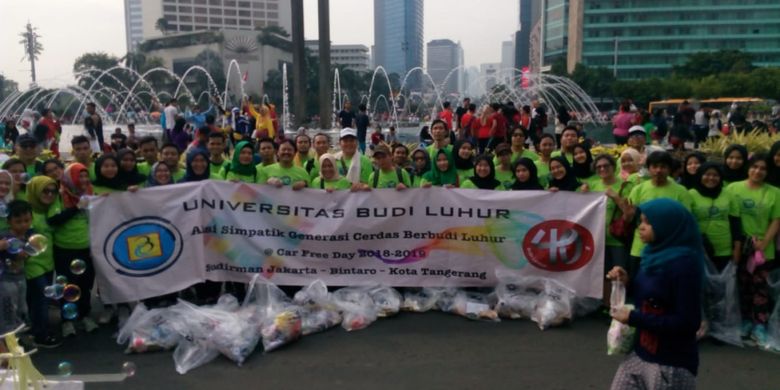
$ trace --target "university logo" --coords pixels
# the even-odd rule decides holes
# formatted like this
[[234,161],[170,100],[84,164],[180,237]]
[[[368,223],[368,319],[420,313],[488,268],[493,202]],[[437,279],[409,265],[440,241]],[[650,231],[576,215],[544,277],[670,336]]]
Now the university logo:
[[538,268],[554,272],[560,272],[576,270],[588,264],[593,257],[595,249],[593,236],[586,228],[576,223],[564,220],[549,220],[535,225],[528,231],[523,240],[523,251],[525,256],[532,265]]
[[182,251],[182,236],[178,229],[167,220],[157,217],[139,217],[122,224],[113,229],[104,243],[103,254],[110,264],[118,273],[126,276],[141,277],[155,275],[171,267],[178,259]]

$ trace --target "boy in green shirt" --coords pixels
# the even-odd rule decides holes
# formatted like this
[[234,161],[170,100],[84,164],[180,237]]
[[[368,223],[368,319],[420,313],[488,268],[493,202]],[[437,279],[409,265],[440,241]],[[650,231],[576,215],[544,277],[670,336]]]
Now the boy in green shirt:
[[[144,161],[137,164],[138,170],[144,176],[148,177],[151,171],[151,167],[158,161],[158,146],[157,139],[152,136],[144,136],[139,142],[139,154],[143,157]],[[87,146],[89,146],[88,139],[87,141]],[[94,180],[93,176],[90,180]],[[86,166],[92,166],[90,165],[85,165]]]
[[396,167],[394,163],[388,147],[382,144],[376,146],[373,156],[378,168],[371,173],[369,180],[371,188],[394,188],[397,190],[401,190],[411,187],[411,182],[408,174],[404,169]]
[[160,152],[162,162],[164,162],[170,168],[172,180],[174,183],[178,183],[184,176],[186,172],[181,166],[180,161],[180,152],[177,146],[171,143],[163,145]]
[[225,145],[226,139],[224,134],[220,131],[214,131],[209,134],[207,148],[209,152],[209,162],[210,160],[209,170],[212,176],[218,177],[223,167],[230,162],[225,157]]

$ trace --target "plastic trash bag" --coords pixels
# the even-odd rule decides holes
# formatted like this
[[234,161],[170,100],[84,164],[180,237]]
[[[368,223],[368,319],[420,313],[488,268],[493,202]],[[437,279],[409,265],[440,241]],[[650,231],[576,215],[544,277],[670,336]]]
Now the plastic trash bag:
[[284,292],[271,282],[261,279],[255,276],[252,281],[243,304],[244,308],[255,306],[261,326],[260,331],[265,352],[269,352],[298,339],[302,333],[302,321],[299,313],[300,307],[294,304]]
[[770,273],[767,281],[771,291],[775,299],[773,312],[770,316],[768,324],[767,343],[768,349],[773,352],[780,353],[780,270],[775,270]]
[[491,302],[489,295],[481,292],[468,291],[458,289],[452,294],[452,290],[447,290],[442,293],[439,306],[441,310],[462,316],[472,320],[480,320],[499,321],[498,314],[493,308],[495,306]]
[[386,286],[378,286],[376,287],[368,288],[368,293],[375,305],[378,311],[377,313],[378,317],[387,317],[395,315],[400,311],[402,299],[400,293],[394,288]]
[[167,308],[162,308],[149,310],[143,303],[139,303],[135,307],[131,315],[120,329],[116,339],[119,344],[128,344],[125,353],[141,353],[160,350],[165,350],[174,348],[179,342],[181,338],[180,334],[176,330],[177,322],[180,321],[176,314]]
[[741,316],[737,280],[737,265],[730,261],[723,270],[719,273],[713,263],[708,260],[705,265],[705,282],[703,290],[703,305],[704,317],[708,324],[708,335],[723,342],[737,346],[742,346],[741,335]]
[[338,307],[333,302],[324,282],[320,280],[316,280],[308,286],[303,288],[296,293],[293,300],[296,305],[300,306],[299,312],[301,316],[301,332],[303,336],[323,331],[338,325],[343,321]]
[[[611,322],[607,335],[607,354],[609,355],[626,354],[632,351],[636,332],[635,328],[614,319]],[[635,306],[632,305],[624,305],[632,311]]]
[[355,287],[345,287],[332,293],[334,302],[340,309],[343,317],[342,326],[345,330],[350,331],[364,329],[376,320],[378,316],[378,310],[373,300],[365,288]]
[[443,289],[425,288],[405,288],[403,291],[403,302],[401,309],[405,311],[418,312],[425,312],[435,308],[440,295]]
[[550,327],[559,326],[572,319],[573,313],[572,306],[572,302],[575,295],[573,291],[564,285],[557,281],[552,279],[543,279],[544,288],[540,295],[533,312],[531,316],[532,320],[537,323],[540,329],[544,330]]
[[185,339],[177,346],[173,353],[173,357],[176,369],[179,374],[184,374],[193,369],[203,365],[213,360],[219,355],[218,351],[210,346],[206,340],[189,340]]
[[496,272],[499,282],[495,289],[495,293],[497,298],[496,310],[500,316],[511,319],[530,318],[533,313],[540,295],[544,288],[544,281],[540,278],[536,278],[513,275]]

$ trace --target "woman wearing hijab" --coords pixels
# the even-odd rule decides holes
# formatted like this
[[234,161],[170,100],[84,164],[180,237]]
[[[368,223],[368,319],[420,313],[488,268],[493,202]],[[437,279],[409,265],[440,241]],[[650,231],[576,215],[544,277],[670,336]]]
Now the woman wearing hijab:
[[209,153],[206,149],[200,148],[194,148],[186,155],[186,168],[185,175],[180,182],[192,182],[206,180],[211,178]]
[[641,160],[642,158],[639,152],[633,148],[627,148],[620,154],[620,178],[624,181],[631,181],[635,184],[639,183],[641,179],[639,176],[641,165]]
[[[631,310],[625,306],[614,311],[611,316],[616,320],[636,328],[637,334],[633,352],[620,366],[612,382],[612,389],[646,389],[650,388],[695,389],[699,361],[696,335],[701,319],[701,292],[703,276],[704,256],[700,231],[693,215],[678,202],[670,199],[656,199],[638,206],[641,221],[637,229],[641,240],[647,244],[642,252],[639,273],[629,282],[637,309]],[[614,267],[606,276],[629,285],[628,273],[621,267]],[[664,386],[658,386],[663,377]]]
[[[52,284],[55,266],[52,245],[47,245],[46,249],[38,255],[27,258],[24,265],[27,287],[27,298],[32,329],[32,333],[38,344],[53,346],[58,344],[58,338],[50,334],[49,327],[48,300],[44,293],[45,288]],[[47,223],[47,217],[50,207],[56,202],[59,192],[58,183],[53,179],[47,176],[36,176],[30,180],[27,186],[28,194],[28,200],[31,206],[33,219],[32,226],[35,233],[45,236],[49,242],[53,242],[53,228]],[[98,326],[90,319],[82,319],[85,329],[94,330]]]
[[593,158],[589,149],[584,144],[576,144],[573,149],[573,157],[572,170],[578,180],[583,183],[589,183],[600,180],[598,176],[593,173]]
[[149,176],[147,180],[146,187],[153,187],[172,184],[174,183],[171,170],[169,166],[163,162],[157,162],[151,167]]
[[693,202],[692,211],[706,240],[705,247],[709,253],[707,253],[718,269],[722,270],[727,264],[729,260],[738,261],[742,235],[739,212],[739,205],[730,193],[723,191],[722,169],[719,164],[711,163],[703,163],[696,172],[694,186],[689,192]]
[[47,176],[55,180],[59,184],[63,174],[64,170],[64,164],[59,160],[55,158],[54,158],[43,161],[42,170],[43,175]]
[[95,195],[107,194],[124,191],[127,187],[122,181],[119,174],[119,161],[115,155],[111,154],[104,154],[95,161],[95,179],[93,183],[93,191]]
[[727,186],[732,183],[742,181],[748,179],[748,167],[747,163],[748,159],[748,151],[746,147],[742,145],[734,144],[726,148],[724,152],[724,161],[723,178],[724,186]]
[[132,149],[121,149],[117,154],[117,158],[119,162],[119,176],[120,180],[128,189],[133,186],[138,186],[142,185],[147,181],[147,177],[140,173],[137,166],[137,157],[135,153]]
[[460,188],[491,190],[505,190],[500,181],[495,178],[495,168],[491,156],[486,154],[478,156],[475,160],[475,164],[473,174],[471,177],[462,183]]
[[337,166],[337,160],[334,154],[326,153],[319,157],[319,163],[320,167],[319,176],[313,180],[311,188],[318,189],[323,189],[329,192],[336,190],[347,190],[351,188],[351,183],[345,178],[340,175]]
[[473,154],[474,144],[468,140],[458,140],[453,147],[453,159],[456,170],[457,170],[459,179],[461,183],[470,177],[473,173]]
[[[79,163],[72,163],[66,167],[60,184],[61,204],[55,203],[49,208],[47,223],[54,228],[54,241],[53,249],[56,274],[66,276],[69,283],[75,284],[81,289],[81,296],[75,303],[78,308],[78,316],[84,323],[85,329],[89,332],[97,328],[96,324],[90,323],[91,305],[91,291],[94,285],[95,272],[90,250],[89,233],[89,226],[86,211],[79,207],[81,197],[93,195],[93,188],[89,178],[89,171],[85,166]],[[82,273],[76,274],[71,271],[70,263],[76,259],[83,260],[86,264],[86,270]],[[74,336],[76,332],[73,324],[70,320],[62,323],[62,337]]]
[[696,177],[699,167],[706,162],[706,157],[700,152],[692,152],[686,156],[683,162],[683,172],[679,183],[689,190],[697,186],[697,181]]
[[241,141],[236,145],[231,162],[223,167],[219,175],[222,179],[237,182],[266,184],[267,177],[264,177],[260,168],[254,164],[254,149],[251,143],[247,141]]
[[548,190],[555,192],[562,191],[568,191],[573,192],[577,191],[580,185],[567,159],[563,156],[557,156],[551,158],[549,165],[550,175]]
[[411,187],[414,188],[419,188],[424,174],[431,170],[432,165],[428,151],[422,148],[418,148],[412,152],[411,158],[413,171],[410,175]]
[[451,154],[444,149],[440,149],[436,152],[434,166],[431,170],[424,174],[421,183],[421,187],[428,187],[435,186],[439,187],[456,188],[459,186],[459,179],[452,156]]
[[522,157],[514,163],[512,170],[515,175],[515,180],[510,189],[511,190],[544,190],[543,186],[540,184],[536,165],[532,159],[526,157]]

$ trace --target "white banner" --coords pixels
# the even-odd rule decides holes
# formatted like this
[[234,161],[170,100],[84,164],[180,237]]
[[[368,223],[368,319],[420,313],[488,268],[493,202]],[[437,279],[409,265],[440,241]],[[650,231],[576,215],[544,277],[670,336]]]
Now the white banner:
[[436,188],[363,192],[304,190],[226,182],[206,181],[147,189],[97,198],[92,202],[90,214],[91,246],[102,297],[108,303],[131,301],[179,291],[201,281],[248,281],[257,272],[279,285],[305,285],[318,278],[334,286],[380,284],[395,286],[494,286],[496,269],[514,270],[520,274],[552,277],[573,288],[579,296],[602,297],[606,197],[602,194],[553,193],[540,191],[510,192]]

